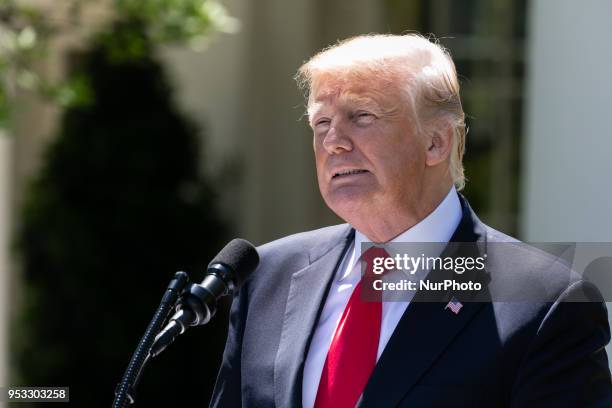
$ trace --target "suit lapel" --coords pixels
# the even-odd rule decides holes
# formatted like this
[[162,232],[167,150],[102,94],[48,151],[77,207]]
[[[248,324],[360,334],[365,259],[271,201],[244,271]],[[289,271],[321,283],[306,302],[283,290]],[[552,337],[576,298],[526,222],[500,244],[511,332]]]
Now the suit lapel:
[[310,265],[294,273],[291,280],[287,301],[279,346],[275,361],[274,376],[275,402],[278,407],[300,406],[303,369],[304,362],[314,329],[329,289],[331,281],[345,253],[353,239],[354,231],[349,226],[330,249],[329,245],[311,249],[310,255]]
[[[485,304],[481,302],[469,302],[469,295],[446,292],[434,298],[428,294],[417,292],[413,300],[409,305],[380,357],[358,404],[359,407],[397,406],[401,400],[427,371],[439,356]],[[461,194],[460,199],[462,207],[462,218],[450,242],[472,242],[486,246],[484,226],[477,218]],[[445,308],[450,299],[456,295],[463,305],[460,312],[456,314]],[[486,288],[487,276],[481,272],[480,277],[475,274],[466,274],[460,277],[461,280],[477,280],[483,283],[483,288]],[[453,272],[444,272],[432,271],[427,278],[436,281],[448,279]],[[442,257],[453,254],[449,246]],[[474,245],[474,249],[478,252],[478,245]]]
[[444,302],[416,302],[410,304],[381,356],[363,393],[359,407],[397,406],[400,401],[411,389],[464,326],[468,324],[484,303],[467,302],[457,315],[446,309]]

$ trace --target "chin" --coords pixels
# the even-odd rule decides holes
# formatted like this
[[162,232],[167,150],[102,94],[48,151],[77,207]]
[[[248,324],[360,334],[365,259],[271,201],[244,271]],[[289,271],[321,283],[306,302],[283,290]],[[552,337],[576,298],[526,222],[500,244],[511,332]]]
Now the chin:
[[334,213],[347,222],[354,225],[354,220],[359,219],[367,214],[367,207],[366,203],[369,201],[367,197],[362,194],[348,194],[346,191],[341,194],[335,193],[325,199],[326,204]]

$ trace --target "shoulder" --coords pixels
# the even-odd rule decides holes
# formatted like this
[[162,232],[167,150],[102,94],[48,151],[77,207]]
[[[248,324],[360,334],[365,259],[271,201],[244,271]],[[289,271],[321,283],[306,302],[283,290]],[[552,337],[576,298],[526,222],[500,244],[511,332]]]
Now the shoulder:
[[583,288],[593,286],[582,278],[573,268],[574,247],[569,243],[536,243],[524,242],[497,230],[485,224],[481,224],[486,235],[487,268],[490,276],[490,284],[493,300],[512,301],[554,302],[563,299],[576,290],[584,292]]
[[325,251],[326,248],[332,247],[337,243],[346,239],[352,232],[352,228],[347,224],[340,224],[314,230],[297,233],[272,241],[257,247],[261,259],[266,261],[271,257],[277,257],[282,255],[289,256],[295,256],[308,255],[314,252],[315,257],[317,252]]
[[306,267],[339,245],[348,245],[353,238],[354,231],[349,224],[341,224],[308,231],[297,233],[266,243],[257,247],[260,261],[256,270],[251,276],[251,287],[259,287],[258,283],[263,281],[281,283],[295,272]]

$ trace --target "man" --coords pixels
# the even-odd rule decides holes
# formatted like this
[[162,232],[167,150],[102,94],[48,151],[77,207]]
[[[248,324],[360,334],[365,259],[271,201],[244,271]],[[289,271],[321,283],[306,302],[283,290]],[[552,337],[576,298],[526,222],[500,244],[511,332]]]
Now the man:
[[[596,289],[557,263],[480,222],[458,191],[464,184],[462,161],[465,139],[465,127],[456,72],[451,58],[439,45],[414,34],[401,36],[374,35],[352,38],[319,53],[300,68],[298,80],[307,90],[308,119],[312,130],[318,182],[324,202],[348,224],[290,236],[259,247],[261,264],[234,300],[226,348],[211,405],[218,407],[397,407],[554,407],[612,407],[612,388],[604,346],[611,340],[606,311]],[[478,281],[485,283],[484,298],[494,300],[511,281],[511,294],[521,294],[538,287],[538,299],[527,302],[474,302],[470,295],[447,291],[435,301],[423,301],[422,291],[398,302],[369,302],[363,298],[359,260],[369,256],[361,251],[363,242],[385,243],[426,242],[470,242],[486,247],[495,242],[512,244],[511,252],[489,260]],[[595,302],[568,303],[580,292]]]

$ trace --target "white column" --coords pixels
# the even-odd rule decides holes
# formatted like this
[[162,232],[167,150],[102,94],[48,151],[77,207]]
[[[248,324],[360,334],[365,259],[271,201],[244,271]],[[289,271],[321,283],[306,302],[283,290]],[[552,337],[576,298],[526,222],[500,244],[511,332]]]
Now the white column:
[[[612,2],[608,0],[539,0],[531,2],[529,33],[530,37],[527,74],[526,136],[523,155],[524,159],[523,206],[521,225],[524,239],[533,241],[612,242],[612,127],[609,122],[612,115],[612,48],[609,41],[612,36],[612,25],[609,20],[612,15]],[[609,345],[607,354],[612,355],[612,349]],[[612,317],[611,302],[607,304]]]
[[[11,167],[10,163],[11,155],[12,140],[0,129],[0,387],[4,386],[8,386],[8,329],[9,315],[9,269],[10,265],[9,256],[9,244],[11,225],[9,216],[10,212],[11,195],[10,193]],[[0,401],[0,407],[5,407],[4,403]]]

